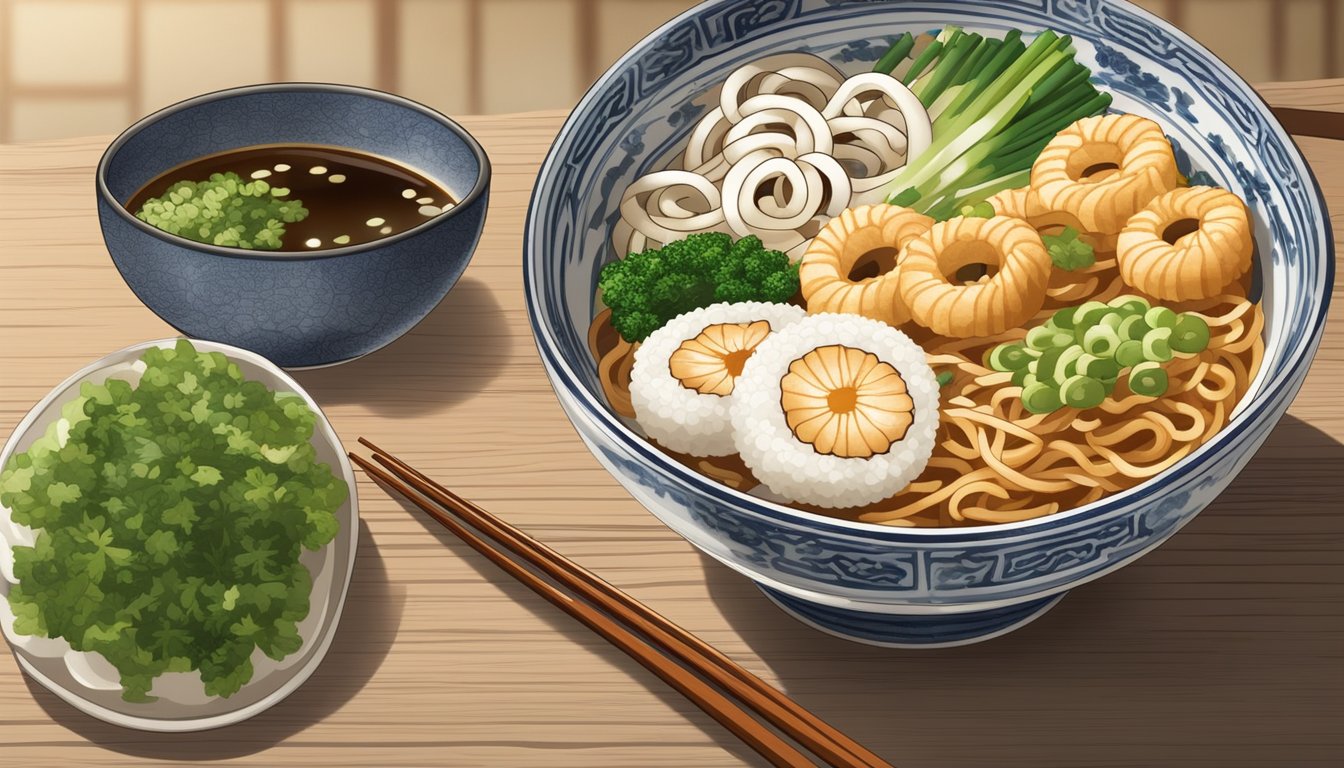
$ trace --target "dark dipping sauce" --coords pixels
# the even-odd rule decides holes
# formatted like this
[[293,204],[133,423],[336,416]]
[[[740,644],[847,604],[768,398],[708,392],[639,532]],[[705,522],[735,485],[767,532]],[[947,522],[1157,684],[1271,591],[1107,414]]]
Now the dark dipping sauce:
[[202,157],[162,173],[134,194],[125,207],[135,216],[149,199],[162,196],[179,181],[205,182],[212,174],[236,173],[246,183],[260,178],[272,186],[290,190],[282,199],[299,202],[309,213],[302,221],[286,223],[280,247],[267,253],[307,252],[346,247],[374,241],[411,229],[452,208],[457,203],[443,186],[416,171],[384,158],[349,148],[304,144],[278,144],[246,147]]

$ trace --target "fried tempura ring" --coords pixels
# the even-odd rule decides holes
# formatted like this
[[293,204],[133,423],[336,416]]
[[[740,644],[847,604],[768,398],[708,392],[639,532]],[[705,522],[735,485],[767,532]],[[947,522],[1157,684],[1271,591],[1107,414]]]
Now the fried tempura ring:
[[[801,291],[810,314],[825,312],[857,314],[897,326],[911,319],[898,293],[897,278],[902,253],[911,241],[933,225],[933,219],[906,208],[884,204],[874,204],[847,209],[827,223],[812,241],[802,257],[799,274]],[[894,267],[874,277],[852,280],[850,274],[859,260],[869,253],[884,248],[897,249]]]
[[998,215],[1025,220],[1034,226],[1040,234],[1059,234],[1064,228],[1072,228],[1080,233],[1080,238],[1092,246],[1095,253],[1114,253],[1117,235],[1087,231],[1075,216],[1065,212],[1048,210],[1029,186],[1001,191],[986,200]]
[[[899,293],[915,322],[945,336],[961,338],[990,336],[1023,324],[1042,308],[1053,264],[1037,230],[1024,220],[998,216],[988,219],[959,217],[935,225],[908,245],[899,273]],[[980,262],[998,269],[996,273],[971,284],[955,282],[954,276],[962,267]]]
[[1031,187],[1045,208],[1070,214],[1078,220],[1081,231],[1115,234],[1121,230],[1132,215],[1141,210],[1155,197],[1175,187],[1180,177],[1170,142],[1156,122],[1134,115],[1122,114],[1083,118],[1056,135],[1039,155],[1031,170]]
[[[1155,297],[1170,301],[1202,299],[1218,295],[1223,288],[1241,276],[1250,268],[1255,245],[1248,208],[1241,199],[1229,191],[1210,187],[1179,188],[1158,197],[1131,218],[1119,236],[1117,260],[1122,279],[1129,285]],[[1187,233],[1168,231],[1186,220],[1196,227]]]

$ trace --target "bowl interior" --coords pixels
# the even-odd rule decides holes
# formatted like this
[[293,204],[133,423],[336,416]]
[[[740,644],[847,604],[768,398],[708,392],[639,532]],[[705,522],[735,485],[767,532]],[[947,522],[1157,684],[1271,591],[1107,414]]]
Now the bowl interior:
[[[787,51],[807,51],[827,59],[847,74],[869,70],[895,34],[956,24],[973,31],[1000,34],[1015,26],[1029,33],[1048,27],[1074,36],[1079,60],[1093,68],[1095,82],[1115,95],[1114,109],[1155,119],[1171,138],[1182,170],[1196,183],[1228,187],[1248,202],[1255,222],[1261,295],[1266,316],[1266,359],[1247,397],[1240,403],[1238,420],[1250,419],[1257,403],[1284,393],[1293,372],[1308,361],[1323,320],[1333,275],[1332,242],[1320,192],[1300,154],[1252,89],[1208,52],[1174,28],[1127,3],[1104,0],[1081,2],[930,2],[874,3],[851,1],[781,3],[717,0],[690,10],[638,44],[595,85],[562,130],[538,178],[525,237],[525,280],[539,349],[561,385],[610,437],[633,444],[642,438],[607,408],[585,338],[594,309],[594,290],[600,267],[615,256],[608,239],[617,220],[621,192],[640,175],[665,166],[680,150],[695,122],[717,101],[715,88],[734,68],[762,56]],[[697,488],[708,488],[711,482],[653,451],[659,470]],[[790,514],[788,508],[752,499],[752,505]],[[1105,500],[1046,520],[1053,521],[1109,502]],[[874,528],[866,524],[831,521],[844,527]],[[1143,492],[1143,485],[1116,497]],[[748,500],[729,490],[726,497]]]
[[[261,381],[275,391],[299,393],[319,417],[312,440],[319,461],[328,465],[347,482],[351,494],[336,514],[341,528],[335,540],[318,551],[304,551],[300,558],[313,580],[309,614],[297,627],[305,645],[296,653],[276,662],[257,649],[252,656],[253,679],[229,699],[205,697],[198,673],[167,673],[156,679],[151,693],[158,701],[133,703],[122,700],[118,672],[100,655],[74,652],[64,640],[18,635],[13,630],[14,618],[6,598],[13,583],[12,546],[31,544],[33,531],[12,521],[8,509],[0,505],[0,628],[24,667],[59,696],[92,715],[121,725],[158,730],[188,730],[219,725],[248,717],[277,702],[303,682],[321,660],[333,636],[340,615],[354,560],[358,520],[354,477],[339,440],[315,404],[289,377],[259,356],[228,346],[196,339],[197,350],[222,352],[239,365],[247,379]],[[177,339],[144,343],[116,352],[82,370],[57,387],[22,420],[0,455],[0,467],[14,454],[30,447],[61,415],[61,408],[78,397],[81,382],[102,382],[113,377],[135,382],[144,368],[137,358],[150,346],[171,346]]]
[[246,146],[286,143],[300,143],[347,147],[387,158],[413,168],[440,182],[460,202],[481,185],[483,170],[480,149],[464,130],[427,108],[395,96],[347,86],[312,84],[280,84],[248,87],[208,94],[173,105],[138,122],[112,144],[100,169],[100,178],[113,198],[122,206],[144,185],[171,168],[203,156]]

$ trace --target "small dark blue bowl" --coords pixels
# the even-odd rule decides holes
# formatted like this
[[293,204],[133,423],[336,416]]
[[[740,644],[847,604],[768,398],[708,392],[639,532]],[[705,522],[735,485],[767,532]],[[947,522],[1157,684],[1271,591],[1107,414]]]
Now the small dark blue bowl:
[[[246,348],[289,368],[336,364],[373,352],[407,332],[441,301],[464,271],[479,240],[487,209],[491,163],[478,142],[456,122],[415,102],[381,92],[342,85],[293,83],[232,88],[189,99],[143,118],[117,138],[104,153],[97,170],[98,212],[106,245],[125,282],[145,305],[183,334]],[[169,169],[202,156],[247,146],[278,143],[304,143],[347,147],[398,161],[440,182],[459,201],[456,207],[407,231],[366,244],[314,252],[283,254],[206,245],[167,233],[138,220],[124,205],[142,186]]]

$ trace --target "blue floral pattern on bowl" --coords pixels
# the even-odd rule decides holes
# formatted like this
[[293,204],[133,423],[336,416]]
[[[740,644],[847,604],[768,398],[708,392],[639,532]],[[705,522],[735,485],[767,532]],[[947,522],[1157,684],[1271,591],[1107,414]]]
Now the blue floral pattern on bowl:
[[[1187,36],[1140,9],[1115,0],[1026,0],[877,3],[858,0],[716,0],[694,8],[653,33],[611,68],[569,117],[538,177],[525,232],[524,277],[530,317],[543,362],[563,407],[599,461],[653,514],[705,552],[757,582],[781,607],[822,630],[876,644],[925,646],[972,642],[1018,627],[1051,606],[1069,589],[1120,567],[1160,544],[1212,501],[1252,456],[1294,398],[1319,341],[1333,277],[1333,243],[1318,187],[1294,145],[1251,88]],[[677,152],[707,100],[702,91],[747,61],[781,50],[808,50],[851,72],[867,69],[890,34],[939,28],[949,23],[989,32],[1051,28],[1074,36],[1081,61],[1093,66],[1098,82],[1116,95],[1115,109],[1150,116],[1173,138],[1183,172],[1196,183],[1215,183],[1244,195],[1255,214],[1267,331],[1267,356],[1252,393],[1226,430],[1163,475],[1139,487],[1074,511],[1024,523],[965,529],[913,530],[852,523],[792,510],[723,487],[667,458],[606,407],[586,342],[597,272],[613,256],[608,241],[621,189]]]

